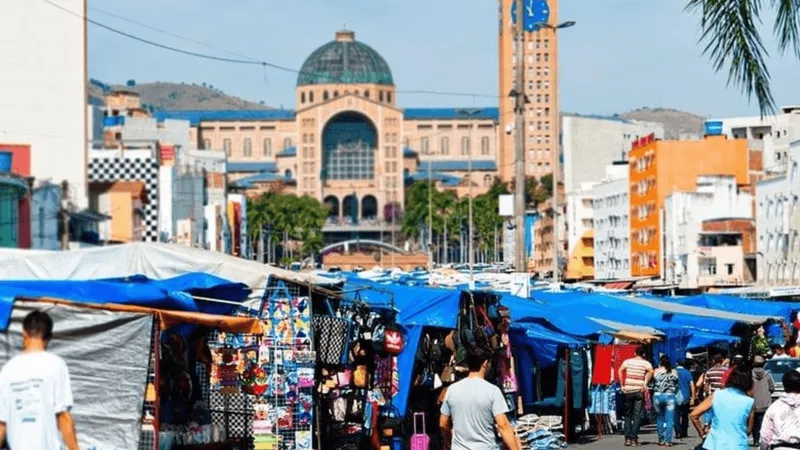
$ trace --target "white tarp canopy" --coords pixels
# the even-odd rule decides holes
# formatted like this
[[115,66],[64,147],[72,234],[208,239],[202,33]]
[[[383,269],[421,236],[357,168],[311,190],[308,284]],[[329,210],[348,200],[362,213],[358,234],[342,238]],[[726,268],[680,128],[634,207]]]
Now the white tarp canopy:
[[151,279],[167,279],[190,272],[204,272],[228,280],[245,284],[255,292],[263,292],[270,276],[305,284],[330,285],[339,281],[312,274],[289,271],[224,254],[172,244],[152,243],[133,243],[68,251],[0,250],[0,279],[11,280],[85,280],[126,277],[136,275],[143,275]]
[[84,449],[137,449],[141,432],[141,414],[148,374],[153,324],[153,317],[147,314],[110,311],[41,302],[16,301],[14,305],[8,331],[0,334],[0,366],[22,350],[22,321],[29,312],[38,309],[46,311],[54,321],[54,333],[49,350],[63,358],[67,365],[70,376],[74,402],[73,410],[80,447]]

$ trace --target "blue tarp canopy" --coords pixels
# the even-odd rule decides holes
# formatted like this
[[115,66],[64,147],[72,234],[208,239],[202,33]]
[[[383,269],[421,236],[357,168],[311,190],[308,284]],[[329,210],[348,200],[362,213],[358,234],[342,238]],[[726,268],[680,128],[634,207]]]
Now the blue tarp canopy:
[[226,301],[241,302],[247,298],[251,291],[246,285],[203,273],[190,273],[165,280],[152,280],[140,275],[126,278],[85,281],[35,280],[13,281],[0,281],[0,324],[5,330],[13,307],[14,299],[18,297],[29,297],[34,298],[49,297],[84,303],[101,304],[118,304],[139,306],[151,308],[217,314],[225,314],[231,310],[233,306],[207,301],[195,301],[193,295]]
[[669,300],[685,305],[721,310],[745,314],[750,314],[774,316],[780,316],[786,320],[790,320],[793,313],[800,310],[800,303],[755,300],[727,295],[714,295],[704,294],[695,296],[674,298]]

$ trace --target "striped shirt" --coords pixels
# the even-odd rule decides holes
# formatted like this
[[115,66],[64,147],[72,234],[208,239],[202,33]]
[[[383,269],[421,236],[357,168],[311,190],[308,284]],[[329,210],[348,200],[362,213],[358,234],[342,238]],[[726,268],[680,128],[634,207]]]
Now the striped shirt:
[[719,366],[715,366],[711,368],[706,372],[705,379],[705,385],[708,390],[709,394],[714,394],[717,390],[723,388],[723,382],[728,368],[723,366]]
[[624,393],[638,392],[643,390],[645,386],[645,378],[647,373],[653,370],[652,365],[644,359],[636,357],[624,361],[621,368],[625,370],[625,377],[623,381],[622,390]]

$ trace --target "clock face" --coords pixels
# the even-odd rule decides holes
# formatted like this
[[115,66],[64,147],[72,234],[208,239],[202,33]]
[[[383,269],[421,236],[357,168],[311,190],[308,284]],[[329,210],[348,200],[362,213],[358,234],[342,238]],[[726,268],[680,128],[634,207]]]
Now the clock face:
[[524,20],[523,24],[525,31],[532,32],[538,31],[540,28],[539,23],[547,23],[549,19],[550,13],[549,6],[546,0],[516,0],[512,2],[511,11],[511,15],[512,23],[516,24],[517,14],[517,5],[518,1],[521,1],[525,9],[524,14]]

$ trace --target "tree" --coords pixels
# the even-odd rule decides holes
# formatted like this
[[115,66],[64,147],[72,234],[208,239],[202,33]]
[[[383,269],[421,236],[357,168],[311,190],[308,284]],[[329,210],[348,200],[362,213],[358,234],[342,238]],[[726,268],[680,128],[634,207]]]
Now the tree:
[[300,256],[309,256],[314,254],[322,248],[323,242],[321,231],[329,212],[329,208],[313,198],[307,196],[299,197],[289,194],[266,192],[256,199],[248,200],[248,220],[250,224],[250,232],[252,239],[267,232],[263,237],[272,237],[275,241],[282,240],[284,249],[288,248],[288,240],[294,240],[302,241]]
[[776,112],[776,107],[770,85],[770,75],[766,63],[768,52],[764,46],[758,29],[765,9],[774,10],[775,16],[773,31],[778,41],[779,51],[783,54],[790,50],[796,58],[800,59],[800,3],[796,0],[770,0],[765,8],[763,0],[689,0],[686,10],[694,12],[699,11],[701,16],[701,42],[705,43],[704,53],[709,56],[715,69],[719,71],[728,66],[728,83],[737,85],[749,99],[757,98],[762,116]]

